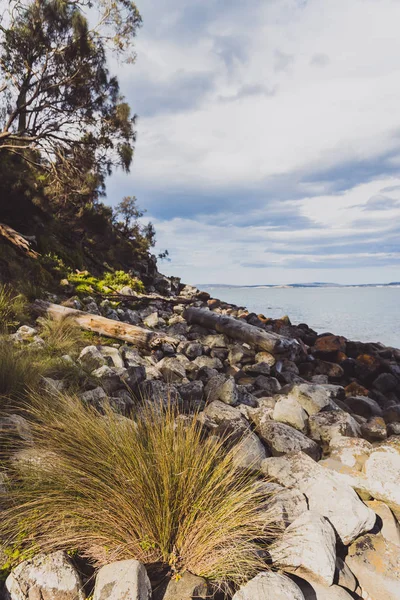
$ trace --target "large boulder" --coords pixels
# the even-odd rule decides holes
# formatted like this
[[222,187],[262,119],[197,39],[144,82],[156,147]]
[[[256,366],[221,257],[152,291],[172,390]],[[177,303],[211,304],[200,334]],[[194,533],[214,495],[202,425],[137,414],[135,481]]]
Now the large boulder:
[[312,511],[305,511],[285,530],[279,543],[270,551],[273,562],[286,569],[299,575],[303,574],[310,575],[318,581],[329,585],[333,584],[336,565],[336,538],[334,530],[328,520],[316,512]]
[[32,559],[24,561],[17,566],[8,577],[5,584],[7,600],[85,600],[85,595],[82,589],[82,583],[76,570],[64,552],[60,551],[47,555],[39,554]]
[[400,600],[400,547],[388,541],[381,535],[365,535],[356,540],[349,548],[348,554],[346,558],[346,562],[358,580],[360,586],[364,593],[375,600]]
[[274,421],[284,423],[304,433],[307,431],[308,416],[306,412],[295,398],[281,396],[276,403],[274,409],[272,417]]
[[381,500],[394,507],[400,511],[400,437],[393,437],[382,443],[371,452],[364,465],[364,470],[367,481],[368,488],[372,496],[376,499]]
[[324,387],[323,385],[311,384],[302,384],[294,386],[289,396],[294,398],[310,416],[329,406],[331,402],[330,394]]
[[112,563],[105,566],[100,569],[97,575],[93,597],[93,600],[150,600],[152,594],[151,585],[144,565],[137,561],[132,559]]
[[360,434],[360,428],[358,424],[351,415],[344,411],[336,410],[332,411],[324,411],[310,416],[309,422],[310,438],[317,442],[320,442],[329,444],[330,440],[338,436],[358,437]]
[[266,419],[262,419],[259,424],[257,430],[261,438],[268,446],[271,450],[273,456],[279,456],[290,453],[302,451],[314,458],[317,461],[321,452],[318,444],[308,438],[301,432],[288,425]]
[[271,571],[267,571],[259,574],[240,588],[238,592],[233,596],[232,600],[305,600],[303,594],[297,584],[284,575],[276,573]]
[[307,497],[310,510],[316,511],[329,520],[344,544],[349,544],[360,535],[369,531],[375,526],[376,514],[364,504],[350,486],[342,482],[331,472],[322,467],[304,453],[300,453],[278,458],[266,458],[262,464],[262,471],[269,477],[273,478],[279,483],[287,487],[295,487]]
[[307,500],[304,494],[295,489],[287,489],[282,487],[280,490],[274,492],[272,496],[269,500],[269,512],[272,512],[277,523],[281,525],[284,529],[292,523],[299,517],[308,510]]

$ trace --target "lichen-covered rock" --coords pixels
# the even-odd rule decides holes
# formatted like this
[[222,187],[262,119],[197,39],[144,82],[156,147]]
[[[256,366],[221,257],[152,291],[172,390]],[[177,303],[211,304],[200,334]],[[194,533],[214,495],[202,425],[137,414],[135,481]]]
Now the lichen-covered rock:
[[233,596],[232,600],[305,600],[303,594],[298,586],[289,577],[271,571],[267,571],[259,574],[240,588],[238,592]]
[[267,457],[266,450],[256,434],[252,432],[248,432],[243,439],[236,447],[234,461],[238,468],[250,469],[249,468],[257,470],[259,469],[263,460]]
[[271,553],[273,562],[297,574],[305,573],[315,577],[317,581],[332,585],[336,566],[336,538],[334,530],[328,520],[316,512],[312,511],[305,511],[291,524],[287,528],[277,546],[272,548]]
[[357,470],[361,470],[372,449],[371,443],[361,438],[354,438],[342,436],[336,436],[330,440],[329,448],[331,457],[340,461],[345,465],[356,469]]
[[375,500],[371,501],[367,501],[366,505],[374,511],[379,517],[376,529],[380,530],[381,535],[388,541],[399,546],[400,546],[400,526],[396,518],[393,513],[387,505],[380,501]]
[[374,498],[396,506],[400,510],[400,438],[393,437],[383,442],[371,452],[364,465],[364,470],[368,483],[368,488]]
[[346,562],[357,578],[360,586],[364,593],[368,594],[374,600],[400,600],[400,547],[390,542],[380,535],[365,535],[356,540],[349,548]]
[[308,511],[308,507],[307,500],[304,494],[295,489],[287,489],[283,488],[274,494],[269,501],[269,508],[273,513],[277,523],[286,528],[305,512]]
[[82,350],[78,359],[79,362],[86,371],[91,372],[105,365],[107,365],[107,361],[100,351],[97,347],[92,345],[86,347]]
[[144,565],[135,560],[125,560],[109,564],[101,568],[97,574],[93,598],[93,600],[150,600],[152,592],[150,582]]
[[182,381],[186,377],[186,373],[185,368],[181,362],[181,361],[174,357],[164,357],[161,361],[157,363],[157,368],[162,374],[166,382],[170,383]]
[[301,432],[288,425],[265,419],[261,419],[257,428],[257,431],[261,438],[268,446],[271,450],[273,456],[279,456],[290,453],[302,451],[314,458],[316,461],[320,457],[321,451],[318,444],[308,438]]
[[331,411],[324,411],[310,416],[308,423],[310,431],[309,437],[315,441],[329,444],[330,440],[338,436],[357,437],[360,435],[360,428],[358,424],[351,415],[343,411],[337,410]]
[[24,561],[17,566],[8,577],[5,584],[7,600],[85,600],[85,595],[82,589],[82,583],[76,570],[64,552],[59,551],[48,555],[40,554],[29,560]]
[[324,408],[329,406],[331,401],[329,392],[322,385],[312,384],[302,384],[294,386],[288,397],[293,397],[303,408],[310,416],[317,413]]
[[236,408],[217,400],[208,404],[204,410],[204,414],[212,421],[218,424],[224,421],[238,421],[246,423],[240,411]]

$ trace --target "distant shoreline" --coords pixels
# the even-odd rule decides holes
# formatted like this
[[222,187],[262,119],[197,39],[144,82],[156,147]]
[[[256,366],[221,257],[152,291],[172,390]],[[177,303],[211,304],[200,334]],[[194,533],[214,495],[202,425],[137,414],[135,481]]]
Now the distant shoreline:
[[250,289],[289,289],[308,288],[315,289],[338,288],[400,288],[400,282],[392,282],[394,283],[382,284],[355,284],[351,285],[341,284],[326,284],[322,283],[300,284],[286,284],[276,285],[268,284],[246,285],[224,284],[215,284],[211,283],[195,284],[197,288],[227,288]]

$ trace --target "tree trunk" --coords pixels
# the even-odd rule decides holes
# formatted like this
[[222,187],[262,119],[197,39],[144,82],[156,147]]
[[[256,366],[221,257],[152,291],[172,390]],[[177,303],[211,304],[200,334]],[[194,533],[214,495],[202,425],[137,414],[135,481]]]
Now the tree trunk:
[[188,307],[182,314],[189,324],[196,324],[208,329],[212,329],[234,340],[247,343],[251,346],[257,349],[269,352],[273,354],[283,354],[295,358],[300,352],[300,344],[294,339],[289,339],[274,333],[264,331],[254,326],[242,321],[226,315],[222,315],[214,312],[192,307]]
[[159,332],[154,332],[144,328],[106,318],[106,317],[96,315],[40,300],[36,300],[32,305],[33,311],[37,314],[44,315],[48,315],[56,319],[69,317],[80,327],[85,330],[94,332],[100,335],[124,341],[144,350],[150,350],[164,343],[168,343],[176,347],[180,341],[175,338],[171,337]]

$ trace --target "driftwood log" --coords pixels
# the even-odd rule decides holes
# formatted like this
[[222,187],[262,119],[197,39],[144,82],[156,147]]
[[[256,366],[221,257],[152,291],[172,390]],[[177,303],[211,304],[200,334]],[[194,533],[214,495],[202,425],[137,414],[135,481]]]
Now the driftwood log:
[[36,241],[35,236],[25,236],[19,233],[11,227],[5,224],[0,223],[0,236],[4,238],[15,247],[19,250],[31,257],[36,259],[38,257],[38,253],[34,251],[31,247],[31,243]]
[[214,330],[225,335],[231,339],[246,343],[257,349],[269,352],[273,354],[281,354],[289,355],[294,358],[300,352],[300,346],[297,340],[287,338],[271,332],[266,332],[259,328],[242,321],[226,315],[222,315],[211,311],[192,307],[189,307],[184,311],[183,316],[189,324],[196,324],[206,328]]
[[59,319],[67,317],[71,318],[80,328],[108,337],[118,339],[131,344],[139,348],[150,350],[164,343],[168,343],[176,347],[180,341],[175,338],[165,335],[161,332],[155,332],[144,328],[85,312],[40,300],[36,300],[31,306],[35,314],[44,315],[48,315],[55,319]]
[[129,294],[122,294],[116,291],[111,294],[92,294],[95,296],[97,295],[104,298],[116,301],[132,302],[143,303],[149,303],[157,301],[161,301],[170,304],[188,304],[192,302],[192,300],[188,298],[177,296],[169,297],[156,294],[151,294],[147,295],[138,293],[139,294],[133,293]]

